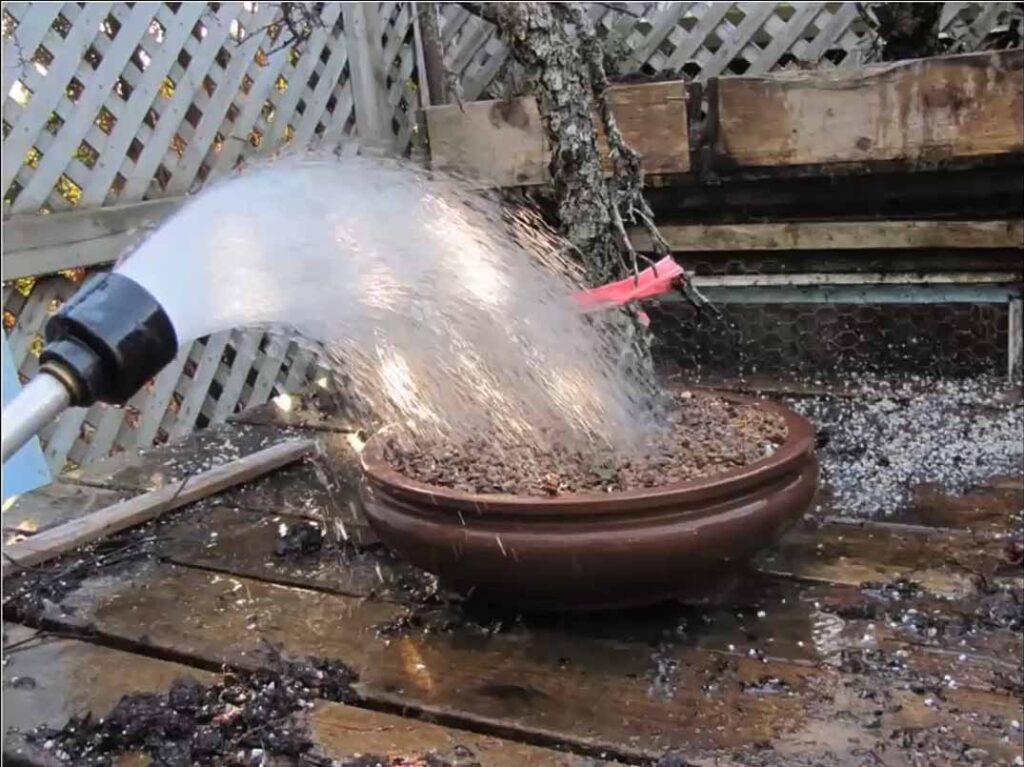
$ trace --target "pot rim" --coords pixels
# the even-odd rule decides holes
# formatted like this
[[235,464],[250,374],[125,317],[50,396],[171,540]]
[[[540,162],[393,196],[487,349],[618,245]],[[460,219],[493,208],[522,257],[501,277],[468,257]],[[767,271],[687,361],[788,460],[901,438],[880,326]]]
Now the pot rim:
[[361,451],[361,464],[365,479],[373,488],[410,503],[424,505],[436,511],[469,511],[479,515],[486,512],[493,516],[512,515],[544,515],[550,520],[552,514],[583,515],[613,515],[631,511],[649,511],[666,506],[679,507],[731,498],[751,488],[763,485],[798,469],[813,454],[815,435],[814,427],[804,418],[783,405],[768,400],[706,389],[690,388],[696,396],[716,396],[739,404],[756,405],[780,415],[787,425],[787,436],[782,445],[771,455],[746,465],[707,477],[658,487],[605,493],[567,494],[549,498],[506,494],[476,494],[421,482],[400,473],[387,462],[384,454],[383,429],[371,436]]

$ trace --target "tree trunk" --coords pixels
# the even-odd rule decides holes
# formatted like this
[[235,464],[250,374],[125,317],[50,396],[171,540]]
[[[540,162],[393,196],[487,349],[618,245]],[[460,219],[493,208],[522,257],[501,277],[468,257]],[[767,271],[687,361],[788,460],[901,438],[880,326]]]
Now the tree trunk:
[[588,68],[577,42],[569,37],[564,16],[554,4],[539,2],[500,3],[484,6],[512,54],[532,76],[543,126],[552,146],[550,166],[559,220],[564,233],[578,251],[591,284],[601,284],[615,276],[619,259],[612,232],[611,200],[605,183],[594,118],[596,110]]
[[417,10],[425,70],[424,74],[431,105],[438,105],[448,103],[446,76],[439,27],[437,19],[437,8],[435,2],[418,2]]
[[[494,24],[513,57],[525,68],[532,81],[544,129],[552,148],[549,169],[554,189],[556,209],[562,231],[578,253],[590,285],[598,285],[637,272],[637,257],[626,232],[623,218],[646,225],[660,251],[669,251],[653,224],[653,216],[642,195],[643,177],[640,155],[624,141],[605,98],[608,85],[601,46],[580,3],[500,2],[496,3],[462,3],[467,8]],[[612,319],[627,335],[624,362],[637,377],[655,383],[648,332],[635,308],[630,307]],[[611,151],[614,170],[612,181],[606,181],[602,154],[598,145],[597,117],[601,120]]]

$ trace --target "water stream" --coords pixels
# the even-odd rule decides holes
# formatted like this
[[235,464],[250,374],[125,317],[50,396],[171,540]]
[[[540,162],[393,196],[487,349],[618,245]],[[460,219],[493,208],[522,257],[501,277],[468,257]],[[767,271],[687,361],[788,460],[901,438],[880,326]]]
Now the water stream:
[[570,295],[581,286],[581,274],[566,255],[568,248],[529,210],[512,210],[452,179],[397,161],[358,156],[341,159],[323,154],[278,158],[206,188],[116,268],[146,287],[169,313],[182,345],[210,333],[243,326],[275,326],[297,334],[317,345],[346,384],[346,391],[383,422],[401,423],[430,436],[471,434],[483,428],[508,440],[538,439],[553,431],[616,443],[631,440],[645,422],[646,384],[628,379],[613,350],[622,347],[600,317],[582,315]]

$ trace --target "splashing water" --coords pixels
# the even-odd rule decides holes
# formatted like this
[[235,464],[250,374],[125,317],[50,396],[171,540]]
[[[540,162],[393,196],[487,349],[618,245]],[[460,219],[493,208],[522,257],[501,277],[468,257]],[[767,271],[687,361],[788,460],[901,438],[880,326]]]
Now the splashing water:
[[568,249],[527,210],[512,211],[469,190],[455,180],[392,161],[363,157],[304,156],[278,159],[206,189],[116,268],[148,289],[171,316],[181,344],[211,333],[241,326],[284,326],[315,342],[356,399],[383,422],[405,424],[417,433],[448,438],[485,432],[512,442],[571,434],[622,445],[632,441],[646,421],[647,383],[629,379],[615,352],[624,342],[601,320],[582,315],[570,297],[581,285],[581,274],[563,255]]

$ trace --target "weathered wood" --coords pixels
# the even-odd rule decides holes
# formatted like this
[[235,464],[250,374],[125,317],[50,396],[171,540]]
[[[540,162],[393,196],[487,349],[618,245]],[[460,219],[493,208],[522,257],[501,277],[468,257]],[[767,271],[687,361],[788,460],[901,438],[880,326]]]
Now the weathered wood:
[[66,269],[94,266],[114,262],[124,253],[129,251],[142,240],[143,234],[132,231],[67,244],[51,246],[9,253],[4,252],[4,278],[16,279],[21,277],[50,274]]
[[[472,178],[502,186],[544,184],[550,181],[547,168],[550,150],[546,140],[535,100],[531,96],[505,101],[490,101],[432,107],[425,110],[430,138],[431,156],[434,167],[455,170]],[[689,171],[689,153],[685,90],[682,82],[672,82],[613,87],[609,92],[609,101],[625,139],[643,155],[645,172],[655,174],[682,173]],[[600,143],[603,153],[608,151],[602,135]]]
[[463,105],[465,113],[446,105],[425,109],[430,141],[431,157],[434,167],[452,170],[502,186],[543,183],[547,181],[547,156],[549,152],[535,99],[523,98],[507,102],[474,102]]
[[1024,151],[1024,125],[1019,118],[1024,109],[1024,52],[1009,51],[902,62],[834,73],[789,73],[763,77],[726,78],[718,82],[717,166],[723,169],[740,166],[770,166],[899,160],[913,163]]
[[30,535],[42,532],[62,523],[88,514],[111,505],[128,497],[130,492],[83,486],[56,481],[18,497],[3,510],[2,522],[6,540],[10,534]]
[[292,435],[277,429],[243,425],[222,425],[196,432],[186,440],[134,452],[124,452],[101,461],[66,473],[63,477],[65,481],[106,488],[149,491],[179,482],[188,476],[242,457],[277,443]]
[[992,578],[1006,562],[1004,541],[987,535],[967,536],[936,530],[892,527],[865,522],[859,525],[829,524],[820,530],[813,527],[798,528],[787,535],[778,546],[758,557],[754,566],[761,572],[812,581],[857,585],[867,582],[890,582],[903,578],[918,582],[927,591],[951,597],[961,597],[974,593],[979,584],[978,578]]
[[618,762],[582,757],[526,744],[415,720],[329,702],[319,702],[307,719],[319,753],[342,762],[357,753],[416,758],[430,752],[438,753],[441,758],[461,746],[473,755],[464,757],[491,767],[612,767]]
[[[6,622],[3,628],[5,646],[26,642],[14,652],[5,653],[3,694],[4,726],[3,757],[17,763],[52,767],[61,762],[39,746],[27,743],[23,736],[39,726],[63,727],[71,717],[91,713],[97,718],[105,716],[125,694],[149,692],[164,693],[176,678],[190,676],[204,683],[214,682],[215,675],[181,664],[158,660],[79,641],[55,636]],[[32,681],[11,684],[15,678]]]
[[307,439],[282,443],[184,480],[102,509],[84,517],[66,522],[25,540],[7,546],[4,552],[3,573],[5,577],[17,569],[36,565],[74,548],[127,528],[143,523],[161,514],[216,493],[230,486],[244,482],[302,458],[315,449],[315,443]]
[[[335,510],[322,507],[306,509],[293,505],[274,512],[264,509],[262,514],[217,505],[171,522],[162,534],[167,539],[159,547],[160,556],[170,562],[295,586],[317,588],[343,595],[374,598],[392,602],[413,603],[432,581],[429,576],[390,554],[368,527],[359,510],[348,506]],[[315,524],[325,535],[321,549],[304,554],[278,554],[277,547],[282,527],[292,534],[306,524]]]
[[[672,746],[695,758],[742,754],[745,746],[769,740],[782,758],[814,760],[829,752],[841,763],[854,758],[851,750],[889,742],[894,733],[906,727],[945,726],[969,743],[1012,758],[1021,736],[1008,726],[1019,706],[1010,696],[953,688],[926,705],[920,696],[887,683],[885,708],[863,695],[871,680],[832,669],[714,652],[667,643],[663,658],[673,661],[669,691],[659,693],[650,645],[557,632],[531,632],[514,628],[490,636],[467,627],[453,627],[451,632],[402,634],[391,640],[375,638],[376,630],[404,614],[398,606],[299,589],[288,589],[258,581],[167,566],[153,567],[133,579],[98,579],[66,598],[67,617],[51,610],[51,619],[65,625],[90,625],[103,635],[245,668],[259,664],[263,640],[274,642],[291,656],[315,655],[342,659],[360,672],[358,689],[368,702],[401,706],[469,725],[638,758],[656,758]],[[779,679],[787,695],[761,696],[743,691],[768,677]],[[887,749],[891,765],[912,765],[909,752]]]
[[[124,695],[147,692],[166,693],[174,680],[187,675],[207,685],[217,681],[216,675],[193,667],[66,638],[60,638],[12,624],[4,624],[5,644],[29,642],[10,656],[4,668],[4,758],[34,766],[55,764],[54,758],[44,750],[25,741],[23,735],[42,725],[60,729],[72,716],[104,717]],[[502,739],[328,701],[319,700],[310,712],[299,715],[315,744],[315,752],[324,757],[341,761],[360,754],[416,758],[432,751],[442,756],[460,745],[489,767],[519,767],[526,765],[541,767],[614,767],[612,762],[596,761]],[[17,685],[9,684],[15,677],[21,680]]]
[[[661,224],[660,230],[673,250],[682,252],[695,251],[709,252],[724,251],[873,250],[940,248],[971,249],[1011,248],[1024,250],[1024,220],[998,221],[845,221],[695,225]],[[637,247],[651,248],[649,236],[639,230],[631,234]]]
[[[927,625],[893,623],[883,619],[887,606],[900,616],[912,610],[929,616],[938,625],[970,625],[972,611],[981,603],[969,598],[954,604],[926,593],[890,605],[884,596],[873,597],[900,572],[896,565],[885,565],[891,554],[873,562],[870,547],[863,554],[878,576],[871,587],[861,588],[861,583],[834,583],[752,573],[701,610],[671,605],[625,615],[561,616],[558,630],[581,636],[600,636],[624,641],[655,644],[682,621],[702,627],[689,641],[705,651],[747,653],[752,649],[771,660],[801,663],[830,661],[843,650],[900,653],[911,670],[941,678],[948,670],[950,654],[957,656],[956,683],[981,689],[1002,689],[1015,661],[1022,659],[1017,636],[1007,629],[927,637]],[[303,554],[277,552],[281,524],[292,534],[299,522],[288,512],[256,514],[217,506],[183,514],[162,528],[158,555],[172,563],[281,584],[407,605],[414,619],[437,625],[457,625],[472,618],[474,610],[463,614],[443,605],[423,606],[424,593],[432,593],[432,580],[377,545],[358,510],[345,508],[329,516],[307,515],[328,531],[321,549]],[[516,618],[525,631],[551,631],[551,619],[527,615]],[[803,558],[813,561],[820,553],[812,539],[804,548]],[[822,536],[822,548],[831,549],[840,532]],[[815,627],[824,620],[834,625],[826,639]],[[335,544],[339,519],[348,539],[344,545]],[[509,617],[497,608],[496,620]],[[870,546],[872,541],[865,537],[859,544]]]

